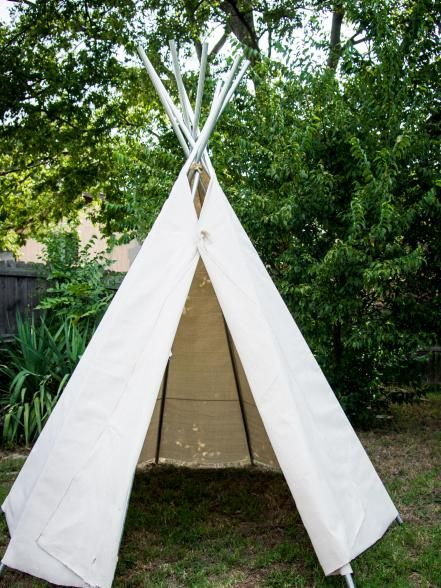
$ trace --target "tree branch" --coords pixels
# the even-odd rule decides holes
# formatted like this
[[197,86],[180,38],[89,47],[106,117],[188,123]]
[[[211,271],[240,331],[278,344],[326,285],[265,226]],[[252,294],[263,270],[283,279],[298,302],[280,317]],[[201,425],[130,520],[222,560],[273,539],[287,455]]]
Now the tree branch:
[[367,41],[370,39],[367,37],[363,37],[363,38],[357,40],[353,40],[351,43],[352,45],[356,45]]
[[51,157],[37,161],[38,162],[33,162],[23,167],[18,167],[7,169],[9,170],[0,171],[0,177],[6,176],[12,173],[21,172],[25,170],[29,170],[54,161],[58,158],[58,155]]
[[229,35],[229,30],[227,33],[227,29],[226,29],[222,36],[213,48],[211,52],[210,51],[210,55],[217,55],[224,45]]
[[19,4],[25,4],[29,6],[34,7],[35,6],[34,2],[33,2],[29,0],[9,0],[7,1]]
[[334,70],[337,68],[341,53],[341,30],[344,14],[344,9],[339,5],[334,7],[331,27],[329,51],[327,63],[327,67]]
[[[252,9],[242,11],[239,4],[240,0],[224,0],[218,5],[228,18],[228,26],[240,42],[246,46],[260,53],[260,50],[254,24],[254,15]],[[255,57],[251,56],[251,61],[256,61]]]

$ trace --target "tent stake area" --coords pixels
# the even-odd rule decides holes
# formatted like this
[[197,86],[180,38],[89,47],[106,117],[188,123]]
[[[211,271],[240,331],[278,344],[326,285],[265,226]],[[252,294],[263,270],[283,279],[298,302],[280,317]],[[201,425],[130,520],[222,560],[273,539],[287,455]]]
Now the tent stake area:
[[356,586],[352,576],[352,574],[347,574],[344,576],[347,588],[356,588]]

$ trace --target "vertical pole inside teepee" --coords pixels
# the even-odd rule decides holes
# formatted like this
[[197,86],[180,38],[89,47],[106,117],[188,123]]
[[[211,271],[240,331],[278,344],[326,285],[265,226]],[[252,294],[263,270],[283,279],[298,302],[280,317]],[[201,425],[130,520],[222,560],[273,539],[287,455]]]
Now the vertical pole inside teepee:
[[171,359],[171,355],[168,360],[164,375],[163,382],[163,389],[161,399],[159,416],[157,436],[156,444],[155,459],[155,464],[159,463],[160,452],[163,424],[165,405],[166,394],[168,381],[169,370]]
[[193,176],[189,182],[193,181],[192,188],[192,199],[194,203],[198,217],[202,208],[208,185],[209,175],[206,170],[201,164],[195,165],[194,163],[192,167],[196,168]]
[[227,94],[219,114],[219,118],[221,116],[224,110],[230,101],[237,87],[244,75],[250,63],[248,60],[245,60],[236,78],[232,84],[230,89]]
[[237,392],[239,405],[244,429],[248,453],[249,453],[250,464],[254,466],[254,460],[252,451],[251,442],[247,419],[244,404],[237,363],[235,357],[233,343],[225,318],[223,319],[230,359],[234,377],[235,384]]
[[[207,143],[219,117],[231,99],[234,91],[242,78],[250,62],[245,61],[238,75],[234,80],[240,59],[236,58],[225,82],[217,85],[209,115],[200,133],[197,128],[202,100],[203,82],[205,75],[207,52],[207,47],[204,43],[201,64],[201,70],[199,78],[195,109],[194,114],[184,86],[178,65],[176,47],[172,42],[172,57],[183,110],[184,120],[173,102],[142,47],[138,46],[138,52],[146,68],[150,78],[157,92],[187,157],[187,170],[194,161],[199,162],[203,159],[208,171],[212,168],[210,160],[206,150]],[[197,173],[194,179],[196,186],[199,181],[199,176]]]
[[157,92],[161,102],[171,122],[176,135],[185,153],[190,152],[180,127],[185,125],[180,125],[176,115],[176,109],[173,108],[173,105],[159,77],[156,73],[150,61],[141,46],[138,47],[138,52],[142,60],[152,82]]
[[169,45],[171,50],[173,68],[178,90],[179,97],[183,114],[183,120],[188,129],[192,134],[194,136],[192,129],[194,117],[191,105],[183,81],[179,64],[178,55],[175,41],[170,41]]
[[[205,69],[207,57],[208,45],[204,44],[203,49],[201,69],[198,85],[195,109],[199,109],[199,113],[193,111],[184,85],[179,63],[175,41],[170,41],[170,45],[174,75],[176,80],[181,107],[183,115],[183,121],[186,128],[183,132],[187,131],[192,135],[189,139],[190,146],[194,147],[196,141],[199,133],[198,124],[203,91],[201,84],[205,77]],[[193,202],[197,193],[200,180],[200,173],[197,169],[193,175],[192,196]],[[201,159],[205,155],[201,153]]]

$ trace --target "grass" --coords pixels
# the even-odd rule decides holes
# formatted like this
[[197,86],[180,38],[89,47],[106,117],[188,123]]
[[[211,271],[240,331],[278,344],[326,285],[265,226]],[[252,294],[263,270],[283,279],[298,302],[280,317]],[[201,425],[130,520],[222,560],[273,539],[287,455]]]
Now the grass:
[[[200,470],[160,466],[139,471],[136,476],[114,584],[114,588],[170,588],[174,587],[211,588],[228,588],[344,587],[342,578],[324,577],[283,478],[280,474],[251,468],[228,470]],[[403,527],[393,525],[384,538],[354,562],[353,567],[359,588],[433,588],[441,586],[440,474],[441,470],[441,395],[433,395],[414,407],[394,407],[391,419],[381,421],[377,429],[359,435],[406,522]],[[21,454],[2,454],[0,461],[0,499],[6,495],[25,458]],[[48,587],[48,584],[9,569],[0,581],[0,587]],[[4,550],[8,541],[6,523],[0,522],[0,549]]]

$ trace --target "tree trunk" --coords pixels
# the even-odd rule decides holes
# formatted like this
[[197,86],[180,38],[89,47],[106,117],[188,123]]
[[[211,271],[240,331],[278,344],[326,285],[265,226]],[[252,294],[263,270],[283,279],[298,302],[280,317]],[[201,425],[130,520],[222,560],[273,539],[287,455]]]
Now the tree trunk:
[[329,50],[327,63],[327,67],[333,70],[336,70],[341,54],[341,28],[344,15],[344,9],[339,5],[335,5],[333,11]]
[[224,12],[227,18],[227,26],[233,33],[241,43],[252,50],[248,57],[253,64],[256,61],[260,52],[257,36],[254,23],[254,16],[252,4],[246,1],[240,0],[225,0],[219,3],[220,9]]

